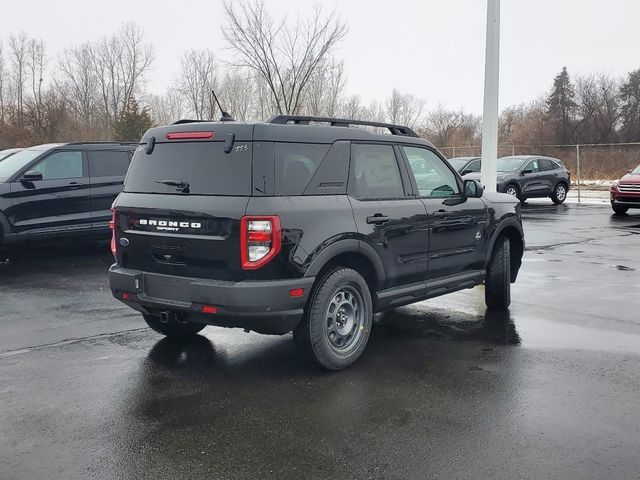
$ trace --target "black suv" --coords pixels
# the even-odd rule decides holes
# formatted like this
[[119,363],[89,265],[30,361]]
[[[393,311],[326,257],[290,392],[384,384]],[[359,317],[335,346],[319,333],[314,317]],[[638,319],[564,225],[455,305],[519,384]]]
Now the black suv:
[[64,237],[109,237],[110,208],[116,196],[120,193],[127,170],[136,145],[113,143],[77,143],[72,144],[48,144],[26,148],[0,161],[0,246],[6,247],[19,242],[38,240],[49,240]]
[[[514,282],[520,266],[524,242],[518,201],[505,194],[485,194],[477,181],[464,181],[429,142],[420,138],[407,127],[332,118],[277,116],[264,123],[180,123],[148,130],[135,154],[123,190],[114,203],[112,247],[116,262],[110,269],[110,286],[115,297],[143,314],[150,327],[167,336],[191,336],[209,324],[257,331],[261,333],[284,334],[293,330],[295,343],[322,367],[335,370],[345,368],[358,358],[368,341],[374,313],[485,283],[487,306],[504,309],[510,304],[510,282]],[[356,124],[388,129],[391,134],[372,133]],[[415,175],[411,166],[420,163],[420,175]]]

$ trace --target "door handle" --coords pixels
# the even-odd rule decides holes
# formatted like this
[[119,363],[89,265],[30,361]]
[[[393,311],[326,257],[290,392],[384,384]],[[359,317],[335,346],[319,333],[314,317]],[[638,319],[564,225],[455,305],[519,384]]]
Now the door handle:
[[433,212],[433,216],[436,217],[447,217],[449,212],[447,210],[443,209],[439,209],[439,210]]
[[78,182],[70,182],[69,184],[70,188],[74,190],[79,188],[82,184]]
[[370,216],[366,217],[366,223],[369,224],[381,225],[390,221],[390,217],[380,214],[381,213],[377,213],[372,216]]

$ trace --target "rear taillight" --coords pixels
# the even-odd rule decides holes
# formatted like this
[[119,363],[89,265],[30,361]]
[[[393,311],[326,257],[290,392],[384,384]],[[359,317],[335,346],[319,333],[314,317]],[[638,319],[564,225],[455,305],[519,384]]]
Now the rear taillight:
[[109,223],[109,228],[112,232],[111,242],[110,245],[111,252],[115,257],[116,253],[116,239],[115,241],[116,233],[116,229],[117,213],[115,209],[111,209],[112,214],[112,218],[110,222]]
[[241,218],[241,230],[240,234],[241,248],[241,256],[242,268],[246,270],[254,270],[263,266],[271,260],[280,252],[281,246],[281,233],[280,220],[278,216],[246,216]]

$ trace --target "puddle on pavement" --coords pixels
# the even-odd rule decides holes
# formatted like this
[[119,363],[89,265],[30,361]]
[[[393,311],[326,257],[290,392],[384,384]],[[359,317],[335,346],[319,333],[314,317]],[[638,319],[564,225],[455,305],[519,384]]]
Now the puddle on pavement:
[[517,345],[529,349],[571,349],[604,352],[620,352],[640,355],[640,335],[588,327],[538,318],[534,315],[518,311],[512,312],[493,312],[463,308],[434,308],[425,303],[404,307],[381,314],[376,317],[376,327],[382,331],[382,335],[416,337],[447,341],[476,341],[491,345],[485,348],[492,350],[492,346],[509,345]]

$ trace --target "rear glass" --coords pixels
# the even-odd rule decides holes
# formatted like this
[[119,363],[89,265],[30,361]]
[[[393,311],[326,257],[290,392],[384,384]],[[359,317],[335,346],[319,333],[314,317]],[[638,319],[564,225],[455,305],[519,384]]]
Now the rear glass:
[[[249,196],[251,192],[251,169],[252,147],[250,142],[236,142],[231,153],[224,153],[224,142],[199,142],[157,143],[152,153],[147,154],[144,146],[138,147],[134,155],[124,187],[124,191],[134,193],[148,193],[212,195]],[[183,182],[188,186],[187,190],[178,186]]]

